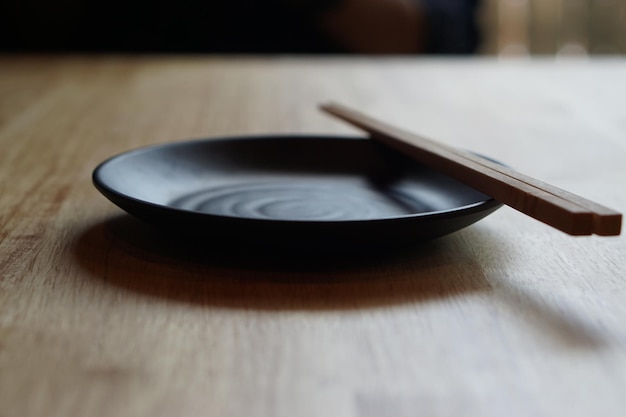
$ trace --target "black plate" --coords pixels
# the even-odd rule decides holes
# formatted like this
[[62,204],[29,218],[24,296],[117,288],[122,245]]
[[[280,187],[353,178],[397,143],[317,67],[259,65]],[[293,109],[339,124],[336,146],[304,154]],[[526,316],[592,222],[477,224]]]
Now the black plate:
[[426,241],[464,228],[496,210],[501,204],[476,190],[419,164],[364,138],[317,136],[266,136],[260,137],[222,138],[191,141],[149,147],[121,154],[100,164],[93,173],[94,184],[107,198],[129,213],[158,227],[182,236],[195,236],[214,243],[254,244],[292,249],[335,250],[395,247]]

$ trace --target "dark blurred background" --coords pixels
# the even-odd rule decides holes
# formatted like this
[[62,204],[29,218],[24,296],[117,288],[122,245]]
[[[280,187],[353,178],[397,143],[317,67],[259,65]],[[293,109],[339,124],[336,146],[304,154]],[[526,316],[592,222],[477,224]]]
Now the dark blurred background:
[[533,54],[564,55],[612,54],[626,54],[626,0],[238,0],[189,0],[174,2],[159,0],[103,0],[0,0],[0,52],[123,52],[208,53],[303,53],[476,54],[524,56]]
[[0,48],[5,51],[148,52],[248,53],[437,53],[468,54],[476,51],[479,44],[476,22],[478,0],[180,0],[176,2],[160,0],[56,0],[2,0],[0,12]]

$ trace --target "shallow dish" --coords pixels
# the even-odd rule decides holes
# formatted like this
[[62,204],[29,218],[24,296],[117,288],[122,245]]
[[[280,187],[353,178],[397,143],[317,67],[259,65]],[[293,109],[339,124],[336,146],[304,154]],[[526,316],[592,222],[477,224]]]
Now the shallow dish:
[[158,145],[127,152],[104,161],[94,171],[93,180],[97,189],[115,204],[129,213],[157,227],[180,236],[193,236],[215,243],[271,246],[293,249],[333,250],[396,247],[425,241],[451,233],[472,224],[499,208],[501,204],[476,190],[385,148],[366,138],[326,136],[258,136],[254,137],[217,138]]

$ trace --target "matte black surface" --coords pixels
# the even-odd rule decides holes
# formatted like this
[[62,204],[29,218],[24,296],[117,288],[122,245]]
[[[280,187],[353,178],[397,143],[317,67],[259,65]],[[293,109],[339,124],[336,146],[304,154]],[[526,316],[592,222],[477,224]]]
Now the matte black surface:
[[165,231],[209,243],[237,245],[257,245],[299,250],[333,251],[392,248],[425,241],[456,231],[473,223],[499,208],[502,204],[473,189],[363,138],[316,136],[273,136],[198,140],[150,147],[128,152],[103,162],[93,173],[94,185],[109,199],[123,209]]

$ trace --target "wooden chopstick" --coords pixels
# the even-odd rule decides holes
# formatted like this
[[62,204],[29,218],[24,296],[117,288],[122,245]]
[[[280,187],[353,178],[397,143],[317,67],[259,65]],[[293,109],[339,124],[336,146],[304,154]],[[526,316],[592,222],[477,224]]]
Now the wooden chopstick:
[[367,132],[376,140],[399,151],[431,168],[446,174],[470,186],[519,211],[571,235],[590,235],[615,236],[621,233],[622,214],[590,200],[525,175],[487,159],[397,128],[352,109],[336,103],[321,105],[322,110],[343,120]]

